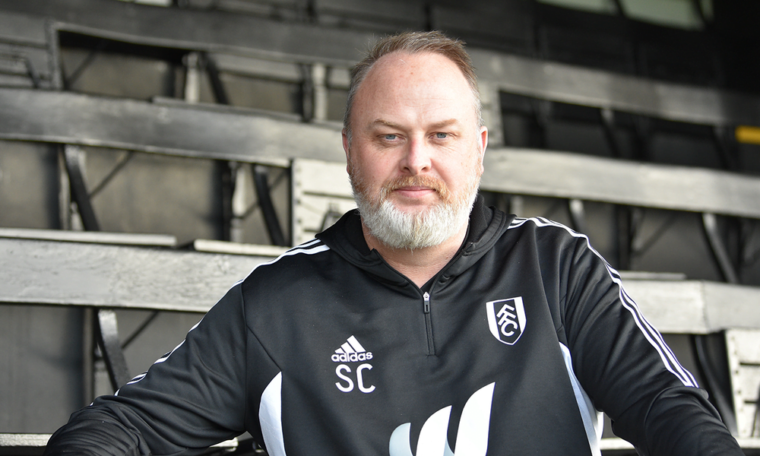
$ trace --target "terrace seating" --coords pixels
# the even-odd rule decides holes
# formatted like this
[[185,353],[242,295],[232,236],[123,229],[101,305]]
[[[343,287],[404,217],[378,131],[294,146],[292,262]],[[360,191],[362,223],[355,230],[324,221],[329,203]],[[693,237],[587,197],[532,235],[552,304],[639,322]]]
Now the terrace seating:
[[[243,277],[256,265],[270,260],[284,251],[270,246],[239,246],[223,242],[226,253],[212,253],[219,249],[216,242],[196,241],[195,245],[205,252],[174,249],[176,240],[170,236],[13,229],[0,229],[0,251],[5,265],[0,274],[0,279],[5,284],[0,295],[0,305],[18,305],[89,309],[93,312],[100,350],[114,391],[132,378],[122,348],[130,343],[119,332],[117,317],[119,311],[150,310],[154,312],[182,312],[203,315],[239,277]],[[50,434],[15,434],[0,434],[0,455],[41,454]],[[209,451],[214,452],[238,448],[237,439],[216,445]],[[83,367],[92,374],[94,359],[90,358]],[[144,327],[132,333],[131,339],[139,334]],[[45,286],[39,286],[41,277]]]
[[[159,8],[106,0],[0,1],[0,146],[14,152],[0,157],[0,172],[18,156],[46,179],[8,207],[18,208],[39,200],[36,228],[81,228],[92,232],[6,230],[0,244],[3,261],[19,267],[0,269],[1,281],[18,285],[0,290],[2,305],[54,309],[96,309],[104,353],[115,386],[130,376],[121,358],[114,316],[128,308],[203,313],[227,286],[249,271],[251,266],[278,252],[250,246],[253,230],[256,242],[282,246],[302,243],[353,206],[340,143],[341,103],[348,85],[348,69],[372,36],[362,24],[370,12],[332,0],[316,2],[318,23],[300,20],[298,1],[190,0],[190,8]],[[693,363],[704,372],[721,412],[747,453],[758,452],[756,373],[757,289],[754,269],[742,271],[735,257],[753,257],[752,235],[760,217],[760,179],[741,171],[731,135],[738,125],[760,125],[757,97],[716,89],[717,73],[697,86],[624,74],[629,58],[593,69],[559,62],[566,51],[549,31],[541,35],[549,61],[534,59],[532,25],[507,31],[485,26],[478,32],[456,17],[457,7],[440,2],[429,9],[434,26],[462,34],[471,44],[484,43],[470,49],[479,77],[490,141],[481,188],[488,199],[521,215],[532,215],[531,200],[544,199],[567,209],[568,223],[581,232],[595,231],[596,206],[621,208],[614,224],[623,233],[616,262],[625,266],[643,241],[634,219],[643,211],[662,211],[697,222],[705,229],[704,255],[717,271],[713,280],[663,280],[629,274],[629,290],[661,332],[694,338],[694,351],[708,352]],[[182,90],[141,99],[118,98],[42,89],[65,87],[58,38],[87,37],[184,57],[171,62],[182,76]],[[651,143],[653,132],[666,123],[694,140],[694,150],[709,142],[705,164],[719,170],[661,164]],[[156,183],[182,168],[199,192],[162,203],[165,192],[145,190],[130,198],[98,200],[97,193],[122,176]],[[161,219],[149,208],[171,204],[193,214],[177,224],[203,226],[171,237],[149,237],[93,232],[111,227],[148,231],[145,219]],[[560,118],[598,126],[599,153],[559,153],[552,124]],[[273,82],[298,96],[277,105],[247,105],[244,100],[249,80]],[[174,288],[177,276],[216,282],[182,304],[151,296],[153,288]],[[515,148],[509,124],[511,114],[533,121],[537,138]],[[0,451],[37,451],[42,436],[17,437],[0,434]],[[726,232],[734,221],[750,227],[738,248],[729,242]],[[631,454],[631,447],[617,440],[603,440],[604,454]],[[27,279],[33,273],[55,282],[47,292],[31,285]],[[715,356],[716,339],[725,345],[726,369]],[[427,19],[410,3],[410,27]],[[128,278],[116,273],[121,266],[142,272]],[[628,136],[639,136],[640,148],[625,145]],[[174,270],[180,259],[198,271]],[[102,282],[102,287],[73,287],[69,284]],[[29,227],[30,217],[19,216],[17,225]],[[125,224],[120,210],[129,212],[132,224]],[[196,251],[212,248],[226,253],[203,254]],[[283,12],[262,11],[277,3]],[[86,258],[102,258],[93,269]],[[662,76],[650,68],[641,75]],[[251,212],[261,218],[253,227]],[[487,45],[499,39],[503,47]],[[193,246],[195,252],[175,248]]]

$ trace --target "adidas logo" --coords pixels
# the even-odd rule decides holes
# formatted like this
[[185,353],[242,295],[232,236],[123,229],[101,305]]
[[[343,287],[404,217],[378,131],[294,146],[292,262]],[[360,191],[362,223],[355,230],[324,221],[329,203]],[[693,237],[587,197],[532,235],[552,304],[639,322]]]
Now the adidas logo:
[[357,339],[353,335],[348,338],[346,343],[342,344],[340,348],[335,351],[331,358],[333,362],[355,362],[371,360],[373,356],[371,352],[367,352]]

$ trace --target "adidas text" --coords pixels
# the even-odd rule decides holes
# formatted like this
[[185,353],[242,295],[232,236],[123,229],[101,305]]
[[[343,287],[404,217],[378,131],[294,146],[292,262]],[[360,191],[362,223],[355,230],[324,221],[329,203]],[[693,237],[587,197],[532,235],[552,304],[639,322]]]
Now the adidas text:
[[372,360],[373,356],[371,352],[367,352],[363,353],[354,353],[332,354],[331,358],[333,362],[340,362],[344,363],[349,362],[358,362]]

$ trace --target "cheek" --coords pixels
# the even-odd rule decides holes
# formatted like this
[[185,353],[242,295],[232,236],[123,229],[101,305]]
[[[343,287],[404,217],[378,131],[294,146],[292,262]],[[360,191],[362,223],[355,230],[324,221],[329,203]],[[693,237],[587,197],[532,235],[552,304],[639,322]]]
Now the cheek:
[[368,167],[366,162],[359,160],[352,160],[349,164],[349,172],[352,183],[356,189],[365,194],[372,193],[383,183],[378,181],[379,177],[375,169]]
[[456,169],[450,170],[450,174],[447,174],[447,178],[452,191],[461,192],[469,191],[473,184],[480,180],[483,170],[481,160],[477,159],[475,160],[469,159],[461,161]]
[[455,176],[462,181],[466,181],[471,175],[476,174],[481,174],[481,170],[482,168],[480,160],[471,156],[463,158],[458,164],[456,168],[450,171]]
[[364,159],[359,165],[366,180],[369,181],[382,183],[394,177],[394,167],[386,160],[376,157],[372,159]]

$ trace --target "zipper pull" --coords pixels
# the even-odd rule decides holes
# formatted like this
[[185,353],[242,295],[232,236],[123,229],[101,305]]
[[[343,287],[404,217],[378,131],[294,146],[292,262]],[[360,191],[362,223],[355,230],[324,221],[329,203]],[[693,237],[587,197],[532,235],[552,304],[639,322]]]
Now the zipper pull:
[[423,296],[424,304],[424,313],[428,314],[429,312],[430,314],[430,296],[428,292],[425,292]]

